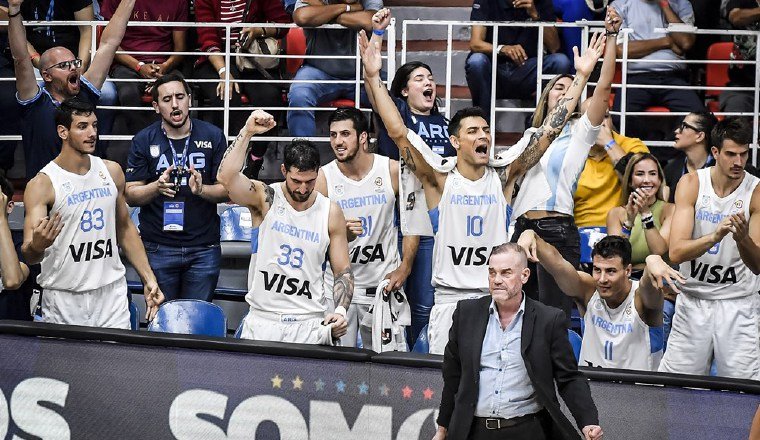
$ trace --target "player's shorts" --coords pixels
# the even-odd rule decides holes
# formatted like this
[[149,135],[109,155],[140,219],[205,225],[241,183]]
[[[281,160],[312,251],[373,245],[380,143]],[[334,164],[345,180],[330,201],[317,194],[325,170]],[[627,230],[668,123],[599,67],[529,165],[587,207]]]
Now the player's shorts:
[[442,355],[449,338],[449,332],[453,322],[453,314],[459,301],[467,299],[475,299],[489,294],[477,291],[471,291],[466,293],[452,294],[451,293],[441,294],[440,290],[436,290],[435,303],[431,309],[430,318],[428,329],[429,353]]
[[268,341],[325,345],[335,345],[331,333],[331,326],[322,325],[324,314],[283,314],[259,310],[251,307],[244,319],[240,339],[246,339]]
[[78,292],[50,289],[44,289],[42,297],[42,322],[108,328],[131,329],[128,293],[126,279],[123,277],[112,283],[91,291]]
[[678,296],[667,348],[659,368],[660,372],[707,375],[714,357],[719,376],[760,380],[760,295],[754,294],[741,298],[713,300],[699,299],[681,292]]

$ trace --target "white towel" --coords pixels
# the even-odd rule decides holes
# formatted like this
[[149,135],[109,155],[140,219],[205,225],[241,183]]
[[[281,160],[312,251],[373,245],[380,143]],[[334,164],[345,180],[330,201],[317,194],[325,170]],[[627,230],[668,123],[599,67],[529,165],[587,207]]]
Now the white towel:
[[411,325],[411,310],[405,294],[399,290],[386,292],[385,288],[389,283],[389,279],[385,279],[377,286],[375,300],[369,311],[362,320],[361,325],[372,328],[372,340],[369,348],[365,342],[365,347],[377,352],[398,351],[408,351],[405,333],[405,327]]
[[[399,174],[399,186],[401,206],[400,212],[402,233],[406,235],[433,235],[427,205],[421,183],[408,169],[405,173],[404,166]],[[531,182],[530,186],[522,185],[526,190],[520,193],[530,192],[530,201],[523,199],[518,199],[513,207],[513,211],[519,210],[525,212],[536,203],[542,203],[548,200],[551,195],[551,191],[545,175],[541,167],[534,167],[536,177]],[[435,170],[442,173],[447,173],[454,169],[457,161],[456,157],[445,158],[433,152],[420,136],[411,130],[407,130],[407,138],[411,144],[423,157],[428,164]],[[496,168],[504,168],[516,160],[529,144],[530,136],[524,142],[525,136],[521,141],[490,159],[489,166]]]

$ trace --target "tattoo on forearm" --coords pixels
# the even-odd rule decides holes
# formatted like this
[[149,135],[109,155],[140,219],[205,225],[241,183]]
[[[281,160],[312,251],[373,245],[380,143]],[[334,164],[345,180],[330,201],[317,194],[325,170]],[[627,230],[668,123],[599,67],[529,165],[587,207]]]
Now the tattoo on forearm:
[[404,159],[406,163],[406,165],[412,172],[416,172],[416,167],[413,156],[412,155],[410,147],[406,147],[405,154],[406,157]]
[[[225,152],[220,163],[219,168],[222,169],[224,164],[227,157],[231,152],[238,144],[241,141],[243,137],[242,133],[240,133],[230,145],[226,151]],[[242,166],[241,164],[241,168],[242,170]]]
[[350,267],[338,273],[335,277],[333,291],[334,302],[336,306],[343,306],[346,310],[350,306],[354,290],[354,276]]
[[265,201],[266,205],[271,207],[273,202],[275,190],[270,186],[265,184],[265,190],[264,188],[265,194]]

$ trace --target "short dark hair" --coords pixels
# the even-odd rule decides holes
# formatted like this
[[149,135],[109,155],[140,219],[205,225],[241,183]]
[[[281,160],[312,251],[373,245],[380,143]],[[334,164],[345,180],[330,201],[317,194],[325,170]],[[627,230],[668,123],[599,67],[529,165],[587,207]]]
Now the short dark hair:
[[748,121],[742,117],[728,117],[716,123],[712,130],[711,136],[712,144],[720,151],[722,148],[724,140],[728,139],[738,144],[745,145],[750,144],[752,140],[752,130]]
[[[426,64],[420,61],[410,61],[398,68],[391,84],[390,91],[391,96],[405,100],[408,99],[402,95],[402,90],[407,87],[413,71],[419,68],[423,68],[427,70],[432,74],[432,69]],[[437,98],[431,110],[431,114],[438,114],[439,112]]]
[[354,129],[357,131],[357,134],[365,133],[369,131],[367,118],[364,115],[360,110],[354,107],[339,107],[330,114],[328,121],[328,126],[332,125],[335,122],[348,120],[352,121]]
[[[8,201],[11,201],[14,193],[14,188],[12,183],[0,172],[0,188],[2,193],[6,195]],[[3,206],[2,209],[6,209]]]
[[153,102],[158,102],[159,96],[158,88],[162,85],[168,83],[177,81],[182,84],[186,94],[191,95],[191,89],[189,85],[181,73],[175,71],[161,76],[152,83],[152,87],[151,94]]
[[597,242],[594,246],[591,254],[592,258],[598,255],[599,256],[606,259],[616,257],[620,257],[625,268],[631,263],[632,248],[628,239],[615,235],[608,235]]
[[483,111],[480,107],[467,107],[456,112],[452,118],[449,122],[448,127],[448,131],[450,135],[457,136],[460,128],[461,122],[464,118],[471,117],[480,117],[487,121],[488,119]]
[[320,166],[320,158],[318,149],[314,143],[306,139],[302,139],[298,138],[293,140],[290,144],[286,145],[284,149],[284,153],[283,164],[286,171],[290,171],[291,167],[301,171],[311,171],[318,170]]
[[89,116],[95,112],[95,106],[89,101],[81,99],[77,96],[63,101],[56,109],[55,114],[55,122],[56,126],[61,125],[70,130],[74,115],[83,116]]

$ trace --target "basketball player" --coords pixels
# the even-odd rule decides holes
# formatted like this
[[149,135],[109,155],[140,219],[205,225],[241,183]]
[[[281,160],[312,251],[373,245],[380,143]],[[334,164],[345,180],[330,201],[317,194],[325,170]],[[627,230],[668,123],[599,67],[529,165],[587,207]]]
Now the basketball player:
[[[353,296],[354,278],[349,262],[345,216],[339,207],[314,189],[320,164],[318,150],[310,141],[296,139],[285,148],[282,170],[285,180],[268,186],[261,182],[247,178],[241,171],[253,135],[266,132],[275,126],[273,116],[261,110],[255,110],[223,157],[217,179],[227,190],[232,201],[249,208],[252,218],[252,256],[255,260],[252,286],[246,297],[251,309],[244,319],[241,337],[248,339],[332,345],[346,333],[347,323],[345,317]],[[333,290],[335,310],[329,314],[323,283],[323,273],[327,255],[335,278]]]
[[[403,236],[403,259],[399,263],[398,242],[398,230],[394,218],[395,203],[398,195],[399,162],[386,157],[368,152],[368,123],[360,110],[352,107],[336,109],[329,117],[330,144],[337,159],[320,168],[315,189],[339,205],[347,218],[347,225],[350,231],[356,231],[356,237],[351,243],[349,255],[356,283],[351,305],[348,311],[348,332],[341,340],[342,346],[356,346],[358,329],[376,296],[375,288],[384,279],[391,280],[385,291],[400,290],[410,273],[419,240],[418,236]],[[361,336],[366,348],[371,340],[371,327],[361,326]]]
[[[485,114],[477,107],[460,110],[451,119],[448,129],[452,146],[457,150],[456,167],[447,173],[436,171],[413,145],[419,139],[406,126],[379,75],[382,62],[380,54],[381,37],[373,33],[372,42],[367,40],[366,34],[359,32],[365,77],[365,85],[370,88],[376,104],[375,108],[411,170],[422,183],[435,235],[432,283],[436,290],[428,331],[431,354],[442,354],[447,342],[453,312],[459,300],[488,295],[487,259],[494,244],[508,242],[507,233],[514,185],[517,179],[538,162],[542,154],[561,132],[577,102],[590,73],[602,52],[605,39],[595,37],[585,55],[576,57],[577,74],[572,84],[555,108],[547,117],[544,125],[537,130],[520,156],[508,166],[497,169],[489,166],[491,135]],[[384,9],[375,14],[372,20],[386,20],[389,12]]]
[[678,183],[675,196],[676,205],[673,224],[681,226],[671,231],[669,256],[673,263],[680,263],[679,270],[687,280],[677,300],[668,347],[659,369],[664,372],[707,375],[714,358],[719,376],[760,379],[760,298],[757,293],[760,270],[760,197],[759,180],[744,170],[748,158],[751,128],[743,118],[726,118],[713,128],[711,149],[716,165],[684,175]]
[[663,296],[660,291],[665,279],[673,287],[673,279],[683,282],[683,278],[657,255],[647,256],[645,269],[641,281],[629,279],[632,270],[630,242],[625,238],[617,236],[606,236],[595,245],[592,252],[593,266],[593,276],[577,270],[571,263],[564,259],[556,248],[539,237],[531,230],[525,230],[519,238],[517,243],[525,248],[530,260],[540,263],[554,278],[559,287],[576,302],[585,324],[579,364],[583,366],[651,371],[656,371],[663,353]]
[[43,289],[42,304],[43,321],[53,323],[130,329],[125,269],[118,254],[120,245],[143,281],[147,312],[145,318],[151,321],[164,298],[148,262],[144,248],[136,228],[130,219],[124,196],[125,178],[120,166],[116,163],[93,156],[97,135],[97,122],[93,104],[74,98],[63,102],[56,111],[56,123],[59,136],[62,140],[62,149],[58,156],[44,167],[28,184],[24,196],[26,211],[22,252],[28,264],[42,263],[38,282]]

